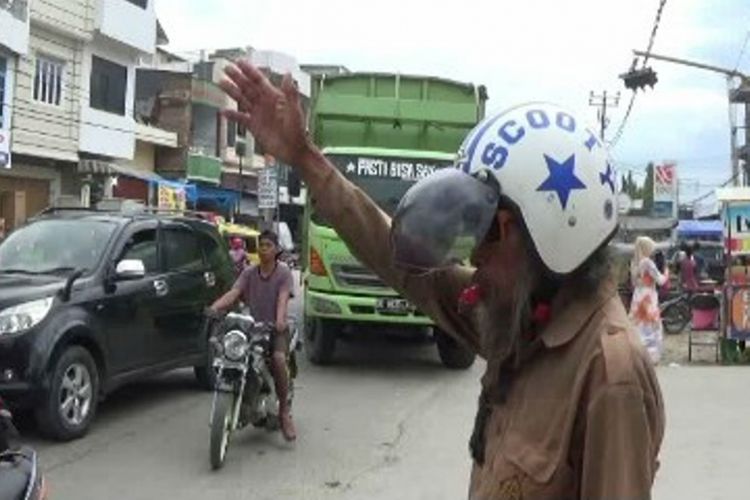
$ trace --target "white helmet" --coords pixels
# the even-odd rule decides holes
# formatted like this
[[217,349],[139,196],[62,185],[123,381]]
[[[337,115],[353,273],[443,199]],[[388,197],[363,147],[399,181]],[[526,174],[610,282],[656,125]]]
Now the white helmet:
[[[608,159],[606,149],[594,132],[565,109],[550,103],[529,103],[488,117],[472,130],[459,151],[457,170],[439,172],[415,185],[403,198],[393,220],[392,239],[395,259],[406,266],[435,267],[466,256],[466,249],[480,243],[492,223],[500,201],[510,202],[518,211],[541,261],[554,274],[565,275],[575,271],[599,248],[606,244],[617,230],[616,189],[616,174]],[[424,259],[425,251],[440,258]],[[446,198],[451,198],[450,209],[446,208]],[[429,223],[430,217],[440,222]]]

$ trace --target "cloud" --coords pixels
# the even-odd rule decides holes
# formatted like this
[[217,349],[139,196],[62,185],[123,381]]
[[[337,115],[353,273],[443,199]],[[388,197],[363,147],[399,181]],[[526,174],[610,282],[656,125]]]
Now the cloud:
[[[287,52],[302,62],[342,64],[354,70],[428,74],[486,85],[490,96],[489,109],[505,108],[520,101],[553,100],[570,107],[594,123],[597,111],[588,104],[589,91],[623,92],[620,106],[609,110],[612,134],[623,118],[630,93],[626,92],[618,75],[626,71],[633,60],[632,50],[647,48],[658,0],[592,0],[503,2],[480,0],[438,2],[421,0],[381,0],[375,3],[352,0],[286,0],[157,0],[157,11],[176,51],[248,45]],[[622,139],[613,153],[623,162],[644,163],[650,159],[713,157],[728,162],[728,117],[725,79],[720,75],[652,60],[660,79],[655,89],[639,94]],[[666,4],[653,51],[659,53],[696,59],[715,64],[733,65],[750,22],[745,0],[683,0]],[[715,177],[728,175],[728,167],[705,169]],[[697,164],[686,168],[701,173]]]

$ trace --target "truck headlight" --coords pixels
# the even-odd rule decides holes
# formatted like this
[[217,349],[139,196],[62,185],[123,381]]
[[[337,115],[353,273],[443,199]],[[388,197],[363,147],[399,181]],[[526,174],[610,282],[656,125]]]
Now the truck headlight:
[[241,361],[247,354],[249,348],[249,344],[246,335],[237,330],[232,330],[225,334],[222,342],[225,356],[232,361]]
[[42,321],[50,311],[53,301],[53,297],[49,297],[14,306],[0,311],[0,335],[19,333],[31,329]]

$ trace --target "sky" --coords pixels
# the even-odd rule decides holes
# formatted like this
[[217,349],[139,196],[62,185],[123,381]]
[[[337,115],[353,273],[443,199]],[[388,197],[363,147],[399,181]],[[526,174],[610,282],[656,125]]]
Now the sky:
[[[621,93],[618,107],[607,110],[611,119],[606,138],[611,138],[619,128],[632,94],[617,76],[629,69],[633,59],[632,49],[646,50],[660,0],[526,0],[522,1],[448,0],[441,2],[417,0],[317,0],[156,0],[156,11],[170,39],[169,49],[179,53],[208,49],[246,46],[284,52],[296,58],[300,64],[338,64],[355,71],[379,71],[438,76],[487,86],[489,97],[488,110],[500,110],[528,101],[552,101],[568,107],[597,128],[597,109],[589,105],[590,92]],[[611,152],[619,171],[642,181],[647,162],[677,161],[681,202],[689,202],[730,178],[730,108],[727,97],[727,78],[720,74],[651,59],[648,64],[659,74],[656,88],[638,92],[621,138]],[[750,27],[750,3],[746,0],[667,0],[652,52],[750,73],[750,42],[743,54]]]

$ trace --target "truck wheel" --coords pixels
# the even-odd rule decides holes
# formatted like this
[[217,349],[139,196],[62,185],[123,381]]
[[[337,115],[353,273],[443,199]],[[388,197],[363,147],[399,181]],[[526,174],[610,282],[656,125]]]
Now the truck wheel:
[[45,393],[41,405],[36,411],[36,417],[41,431],[49,437],[63,441],[68,441],[85,435],[96,413],[99,391],[99,375],[94,361],[89,351],[80,346],[72,346],[63,351],[54,363],[49,373],[49,388]]
[[467,369],[472,366],[475,360],[475,353],[466,349],[450,336],[435,328],[435,338],[440,358],[444,366],[451,369]]
[[305,325],[305,335],[306,339],[304,346],[308,358],[313,364],[320,365],[326,365],[331,363],[335,350],[337,332],[338,328],[334,321],[317,318],[307,318]]

